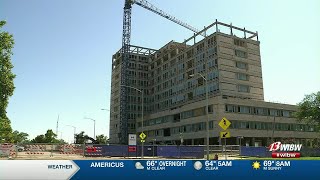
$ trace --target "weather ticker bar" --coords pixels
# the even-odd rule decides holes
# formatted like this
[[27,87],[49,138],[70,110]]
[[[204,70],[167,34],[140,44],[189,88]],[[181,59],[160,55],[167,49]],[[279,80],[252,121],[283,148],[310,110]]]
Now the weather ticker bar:
[[279,159],[271,160],[179,160],[157,159],[148,160],[136,159],[134,160],[2,160],[0,164],[1,174],[0,179],[96,179],[105,179],[109,177],[130,178],[144,178],[148,177],[154,179],[158,179],[161,177],[187,177],[189,178],[224,177],[234,178],[241,177],[249,179],[281,179],[288,176],[296,178],[313,179],[319,179],[318,169],[320,166],[320,161],[316,160],[283,160]]

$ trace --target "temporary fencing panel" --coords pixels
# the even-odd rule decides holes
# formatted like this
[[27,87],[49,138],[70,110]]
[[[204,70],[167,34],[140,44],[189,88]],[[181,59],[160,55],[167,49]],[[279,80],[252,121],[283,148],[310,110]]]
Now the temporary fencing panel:
[[124,157],[128,156],[128,146],[124,145],[102,145],[103,151],[104,156],[119,157]]
[[158,146],[157,149],[157,156],[164,157],[185,158],[203,158],[204,156],[204,146]]
[[239,155],[243,156],[247,156],[264,157],[271,157],[271,152],[265,147],[253,147],[245,146],[241,146],[241,154]]
[[[204,147],[202,146],[160,146],[146,145],[148,146],[144,146],[144,156],[152,157],[155,156],[167,157],[184,158],[203,158],[204,156]],[[136,151],[137,152],[129,152],[129,147],[126,145],[86,145],[84,156],[91,156],[98,157],[96,156],[124,157],[131,157],[135,156],[140,157],[141,155],[141,150],[142,146],[137,146]]]
[[85,149],[85,153],[84,154],[85,156],[98,157],[103,156],[103,149],[101,145],[87,145]]
[[308,157],[306,156],[311,157],[319,157],[320,155],[320,148],[314,148],[302,147],[301,152],[301,156]]
[[72,145],[64,144],[66,145],[61,145],[60,150],[60,154],[75,154],[75,149],[73,145]]
[[[144,156],[149,156],[149,157],[153,156],[157,156],[157,146],[151,146],[153,145],[149,146],[151,145],[145,145],[144,148]],[[137,148],[138,152],[137,150],[137,156],[141,156],[142,151],[140,150],[142,150],[142,146],[138,146]]]
[[0,157],[16,157],[17,155],[16,150],[13,144],[0,144]]
[[46,151],[46,146],[44,145],[26,145],[26,152],[27,150],[26,154],[31,154],[35,155],[44,154],[45,149]]
[[85,147],[83,144],[75,144],[74,146],[74,150],[75,154],[82,155],[84,155]]

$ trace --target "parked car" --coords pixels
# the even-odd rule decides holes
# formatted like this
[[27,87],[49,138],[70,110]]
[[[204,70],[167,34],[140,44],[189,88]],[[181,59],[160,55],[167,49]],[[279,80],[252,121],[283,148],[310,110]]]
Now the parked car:
[[22,146],[14,145],[10,143],[4,143],[0,145],[3,146],[12,147],[13,146],[17,151],[21,152],[25,150],[26,149]]
[[21,152],[25,150],[26,149],[22,146],[15,145],[15,149],[16,148],[18,152]]

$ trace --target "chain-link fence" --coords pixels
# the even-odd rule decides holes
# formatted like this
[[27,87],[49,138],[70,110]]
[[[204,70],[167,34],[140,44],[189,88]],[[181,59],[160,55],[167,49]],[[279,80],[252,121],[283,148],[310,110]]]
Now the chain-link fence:
[[[239,145],[210,145],[209,148],[209,152],[211,159],[215,155],[221,156],[222,155],[229,157],[235,157],[240,156],[241,152],[241,149]],[[206,153],[206,146],[205,148],[205,155]]]
[[[1,157],[24,159],[82,159],[86,157],[102,157],[106,158],[110,157],[131,158],[141,158],[142,156],[150,158],[197,158],[201,159],[205,157],[206,153],[206,146],[198,145],[200,146],[174,145],[155,145],[135,146],[133,149],[132,146],[122,145],[114,145],[92,144],[44,144],[38,143],[36,144],[4,144],[0,145],[0,153]],[[230,145],[224,146],[214,146],[210,145],[210,153],[212,157],[216,154],[227,154],[228,156],[233,155],[239,155],[239,146],[234,146]]]
[[0,144],[0,156],[1,158],[24,159],[50,159],[54,158],[59,159],[65,159],[63,158],[70,159],[68,156],[74,156],[74,158],[84,157],[84,145],[64,144],[59,144],[41,143],[31,144],[33,143],[24,144],[18,143],[20,144],[2,143],[4,144]]
[[[179,158],[183,159],[188,158],[194,158],[201,159],[206,158],[207,152],[207,145],[201,145],[194,146],[188,145],[145,145],[144,147],[140,146],[114,145],[100,144],[22,144],[16,144],[4,143],[0,145],[0,158],[5,159],[75,159],[98,158],[109,158],[113,157],[120,158],[139,158],[143,157],[148,158]],[[213,159],[217,157],[221,158],[228,157],[230,160],[232,156],[236,159],[242,156],[248,156],[271,157],[269,152],[266,147],[250,147],[235,145],[209,145],[209,158]],[[320,148],[306,148],[301,149],[302,156],[320,156]]]
[[16,158],[17,154],[17,150],[18,151],[16,146],[14,144],[6,143],[2,143],[4,144],[0,144],[0,158],[7,158],[11,159],[12,158]]

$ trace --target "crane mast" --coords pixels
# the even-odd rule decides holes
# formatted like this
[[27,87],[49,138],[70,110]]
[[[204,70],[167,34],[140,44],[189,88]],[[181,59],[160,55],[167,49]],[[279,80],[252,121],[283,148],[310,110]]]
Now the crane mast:
[[[131,14],[132,4],[131,0],[125,0],[123,19],[123,30],[122,45],[121,52],[122,56],[121,67],[121,84],[124,85],[128,86],[128,70],[127,72],[129,61],[130,40],[131,36]],[[128,99],[127,93],[128,89],[121,85],[120,90],[120,125],[119,123],[120,129],[120,133],[118,134],[119,140],[121,144],[126,144],[128,133],[128,124],[127,97]]]
[[[132,4],[136,4],[144,8],[165,18],[196,33],[200,32],[195,28],[189,25],[161,10],[145,0],[125,0],[124,8],[123,21],[123,28],[122,47],[121,51],[122,55],[121,68],[121,84],[127,86],[129,85],[128,80],[128,70],[130,49],[131,27],[131,16]],[[120,133],[118,134],[119,140],[121,144],[127,144],[128,128],[128,109],[127,105],[128,93],[127,94],[128,89],[121,85],[120,90]],[[200,34],[203,35],[205,34]]]

